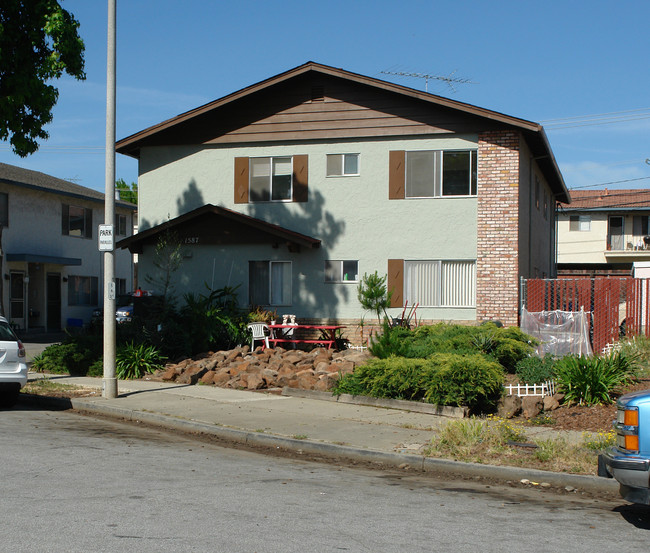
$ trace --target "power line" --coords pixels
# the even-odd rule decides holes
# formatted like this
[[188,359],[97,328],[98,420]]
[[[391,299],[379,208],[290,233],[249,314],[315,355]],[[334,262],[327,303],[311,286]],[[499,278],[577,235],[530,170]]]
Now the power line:
[[646,112],[650,111],[650,108],[639,108],[637,109],[627,110],[611,112],[606,112],[598,114],[594,114],[581,116],[577,116],[562,118],[556,118],[544,120],[539,121],[542,123],[565,122],[583,119],[587,119],[591,118],[607,116],[624,114],[642,112]]
[[632,182],[642,180],[650,179],[650,176],[646,177],[642,177],[623,180],[606,182],[604,183],[586,185],[580,186],[572,187],[568,190],[575,190],[587,188],[595,188],[615,184],[619,184],[628,182]]

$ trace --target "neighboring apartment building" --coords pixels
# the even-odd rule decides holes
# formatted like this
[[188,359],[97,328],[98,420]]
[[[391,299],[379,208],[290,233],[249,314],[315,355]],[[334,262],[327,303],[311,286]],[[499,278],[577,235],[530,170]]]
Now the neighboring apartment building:
[[604,190],[571,191],[572,201],[570,205],[560,204],[558,212],[558,271],[561,276],[578,275],[630,275],[635,262],[650,262],[650,189],[634,189],[612,190]]
[[[98,251],[97,226],[104,223],[104,194],[46,174],[0,163],[0,213],[2,261],[0,269],[3,284],[1,297],[4,315],[19,328],[25,330],[59,330],[65,326],[89,323],[93,309],[103,304],[103,254]],[[132,279],[131,254],[118,249],[116,253],[116,287],[118,294],[131,291]],[[126,202],[116,201],[115,233],[117,238],[126,238],[132,234],[134,205]]]
[[357,285],[365,272],[386,275],[393,294],[391,315],[399,316],[404,306],[418,305],[419,319],[474,322],[496,318],[510,325],[518,322],[520,277],[555,275],[555,201],[571,201],[541,125],[372,78],[310,62],[118,141],[116,151],[139,160],[139,234],[119,244],[140,255],[140,275],[155,274],[152,251],[162,231],[173,228],[182,240],[185,260],[176,277],[178,293],[237,285],[242,304],[260,305],[307,320],[357,321],[365,314],[357,299]]

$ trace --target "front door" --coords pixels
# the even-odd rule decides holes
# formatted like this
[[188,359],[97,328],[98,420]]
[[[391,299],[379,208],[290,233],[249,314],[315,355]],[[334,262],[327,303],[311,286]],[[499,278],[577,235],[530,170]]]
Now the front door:
[[609,245],[611,250],[624,250],[624,220],[622,216],[609,216]]
[[61,278],[59,273],[47,273],[47,330],[52,331],[61,329]]

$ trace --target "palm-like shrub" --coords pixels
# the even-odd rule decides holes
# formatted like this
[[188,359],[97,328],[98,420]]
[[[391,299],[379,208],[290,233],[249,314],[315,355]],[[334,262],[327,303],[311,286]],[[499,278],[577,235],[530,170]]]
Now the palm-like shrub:
[[565,400],[583,405],[610,404],[613,400],[611,394],[619,387],[633,380],[638,370],[635,357],[620,352],[617,352],[601,357],[569,356],[560,359],[555,365],[556,380],[561,390],[565,395]]
[[116,376],[120,379],[129,379],[140,378],[146,374],[155,372],[163,367],[163,364],[166,359],[155,347],[150,345],[129,343],[119,349],[116,355]]

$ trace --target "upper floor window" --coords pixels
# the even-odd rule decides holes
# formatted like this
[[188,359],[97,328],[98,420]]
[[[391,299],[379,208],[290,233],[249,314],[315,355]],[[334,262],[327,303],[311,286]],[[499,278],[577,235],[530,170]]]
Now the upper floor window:
[[329,283],[350,282],[358,282],[358,260],[334,260],[325,262],[325,282]]
[[290,201],[292,197],[292,176],[293,170],[291,157],[265,157],[261,158],[250,158],[250,201]]
[[359,175],[359,154],[327,154],[327,165],[326,176],[355,176]]
[[115,231],[117,236],[126,236],[127,220],[127,216],[122,214],[115,214]]
[[8,193],[0,193],[0,226],[4,227],[8,227]]
[[414,198],[421,197],[468,196],[477,195],[477,152],[472,150],[452,151],[424,151],[406,152],[406,171],[405,196]]
[[570,224],[569,231],[582,231],[586,232],[590,230],[591,217],[588,215],[570,215]]
[[82,237],[87,238],[92,238],[92,209],[76,206],[66,204],[62,204],[62,233],[65,235]]

